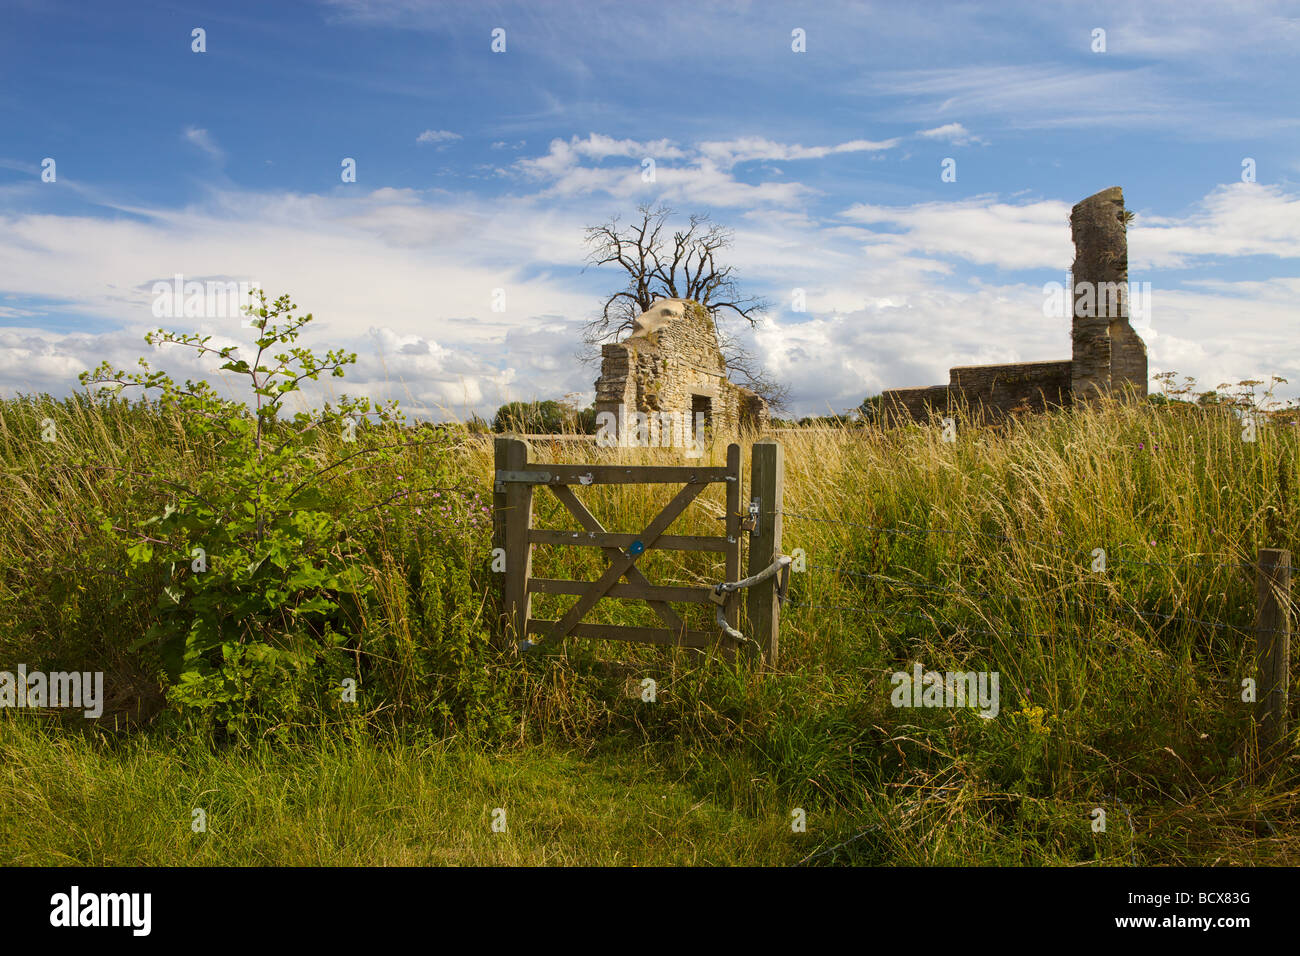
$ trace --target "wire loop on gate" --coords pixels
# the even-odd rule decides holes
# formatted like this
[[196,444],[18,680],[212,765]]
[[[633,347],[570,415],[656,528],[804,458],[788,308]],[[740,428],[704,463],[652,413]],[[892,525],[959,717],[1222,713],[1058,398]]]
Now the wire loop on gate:
[[[762,583],[775,575],[780,574],[776,590],[779,603],[784,604],[789,583],[789,568],[793,560],[792,556],[780,555],[770,566],[759,573],[735,582],[721,582],[714,586],[710,596],[715,606],[715,620],[718,627],[734,640],[758,646],[758,642],[753,640],[729,625],[725,618],[725,595],[746,588]],[[526,652],[537,646],[536,642],[526,639],[517,646],[520,653]]]
[[[787,555],[779,555],[773,563],[759,573],[735,582],[721,582],[713,587],[713,600],[715,604],[715,619],[717,626],[733,639],[758,646],[756,642],[731,626],[725,619],[724,600],[718,600],[727,594],[756,585],[789,568],[793,559]],[[784,594],[789,579],[787,573],[782,575],[785,584],[779,582],[777,588],[778,600],[784,604]]]
[[725,582],[715,585],[714,592],[719,594],[728,593],[761,583],[791,564],[793,560],[791,556],[785,555],[779,555],[775,561],[767,568],[756,574],[736,582]]

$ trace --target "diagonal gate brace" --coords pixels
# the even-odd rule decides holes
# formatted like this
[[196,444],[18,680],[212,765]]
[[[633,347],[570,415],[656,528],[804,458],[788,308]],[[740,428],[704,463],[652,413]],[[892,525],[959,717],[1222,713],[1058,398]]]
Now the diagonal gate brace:
[[[602,533],[606,530],[600,522],[583,504],[568,485],[556,485],[551,488],[555,495],[588,532]],[[669,628],[680,634],[685,632],[686,624],[667,602],[657,601],[648,601],[649,605]],[[649,581],[634,564],[628,568],[625,575],[629,581],[635,584],[650,585]],[[610,546],[602,549],[606,556],[612,561],[622,556],[622,552],[619,548]]]
[[[616,549],[610,549],[617,554],[603,573],[554,626],[549,637],[558,641],[567,635],[581,620],[584,615],[607,593],[609,589],[633,567],[639,555],[627,555]],[[707,485],[700,483],[686,485],[647,527],[640,538],[646,550],[650,549],[661,535]]]

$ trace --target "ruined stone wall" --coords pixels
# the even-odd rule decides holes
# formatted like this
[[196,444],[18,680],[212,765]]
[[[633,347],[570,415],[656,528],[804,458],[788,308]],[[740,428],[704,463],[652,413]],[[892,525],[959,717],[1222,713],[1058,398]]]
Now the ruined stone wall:
[[667,413],[692,422],[693,398],[697,395],[706,396],[711,402],[711,424],[715,431],[736,432],[743,423],[768,424],[767,405],[757,395],[728,381],[713,322],[707,311],[696,303],[686,303],[685,317],[662,326],[642,336],[635,336],[602,347],[602,376],[596,381],[596,411],[618,414],[620,403],[627,414],[638,411],[650,414],[651,444],[673,443],[660,437],[658,413]]
[[635,408],[637,397],[637,377],[632,371],[635,364],[635,352],[620,343],[612,343],[602,346],[602,360],[601,375],[596,384],[596,395],[595,408],[597,412],[612,411],[616,413],[620,405]]
[[731,385],[738,393],[739,420],[743,428],[765,431],[770,427],[771,421],[770,409],[766,400],[752,390],[739,386]]
[[1128,384],[1136,388],[1141,396],[1147,395],[1147,356],[1144,344],[1129,323],[1127,241],[1123,193],[1120,187],[1107,188],[1073,206],[1070,221],[1076,255],[1073,266],[1072,325],[1073,366],[1072,389],[1081,401],[1102,393],[1120,394]]
[[1121,323],[1112,323],[1109,333],[1112,344],[1111,359],[1111,388],[1113,394],[1121,395],[1126,387],[1132,386],[1140,396],[1148,395],[1148,361],[1145,343],[1126,319]]
[[895,424],[910,421],[922,423],[930,421],[931,415],[946,415],[950,409],[950,401],[951,395],[949,386],[912,387],[886,390],[882,393],[881,411],[884,424]]
[[1014,411],[1040,412],[1054,406],[1069,406],[1071,402],[1072,365],[1069,360],[995,365],[955,367],[950,370],[950,388],[960,392],[973,411],[982,409],[987,417],[999,420]]
[[886,390],[882,393],[889,421],[927,421],[931,412],[947,414],[965,403],[972,415],[987,421],[1000,421],[1013,412],[1040,412],[1055,406],[1069,406],[1071,402],[1071,361],[1042,362],[956,367],[950,369],[950,385]]
[[883,392],[887,420],[927,421],[931,410],[951,410],[963,401],[988,419],[996,420],[1018,410],[1041,411],[1050,406],[1068,406],[1106,392],[1118,396],[1131,386],[1139,396],[1147,395],[1148,373],[1146,346],[1129,324],[1127,246],[1124,203],[1121,187],[1107,188],[1073,206],[1070,222],[1076,255],[1073,266],[1071,360],[952,368],[948,386],[894,389]]

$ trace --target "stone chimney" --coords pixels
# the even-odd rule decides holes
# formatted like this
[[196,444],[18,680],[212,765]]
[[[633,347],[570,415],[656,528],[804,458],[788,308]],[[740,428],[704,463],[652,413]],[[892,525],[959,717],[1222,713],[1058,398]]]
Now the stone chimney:
[[1120,393],[1126,385],[1133,385],[1143,397],[1147,392],[1147,356],[1144,343],[1128,323],[1128,271],[1125,214],[1122,190],[1119,186],[1106,189],[1074,205],[1070,219],[1076,254],[1072,270],[1072,346],[1072,390],[1076,400],[1086,400],[1099,394]]

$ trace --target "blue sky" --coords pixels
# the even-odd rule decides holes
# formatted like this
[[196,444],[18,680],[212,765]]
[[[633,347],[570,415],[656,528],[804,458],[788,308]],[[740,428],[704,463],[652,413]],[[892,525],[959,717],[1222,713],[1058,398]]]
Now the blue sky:
[[[1300,292],[1300,4],[1000,4],[991,12],[969,4],[417,3],[412,0],[112,4],[6,0],[0,25],[0,393],[73,390],[78,372],[106,357],[126,366],[148,350],[153,283],[174,276],[252,280],[274,293],[287,291],[318,319],[310,346],[355,348],[362,359],[343,387],[378,397],[396,396],[431,417],[489,411],[505,400],[591,392],[596,371],[574,360],[580,326],[621,277],[583,268],[582,228],[650,202],[707,214],[736,232],[731,260],[746,288],[774,303],[748,341],[807,413],[838,411],[883,388],[944,382],[949,365],[1069,357],[1069,323],[1042,315],[1043,283],[1062,280],[1072,256],[1066,217],[1073,202],[1117,184],[1138,216],[1130,231],[1130,279],[1152,284],[1152,314],[1143,328],[1153,374],[1174,369],[1207,385],[1279,373],[1293,382],[1278,394],[1300,396],[1296,300]],[[239,322],[217,317],[161,322],[240,342]],[[343,158],[356,159],[356,182],[340,181]],[[791,289],[806,289],[807,312],[791,309]],[[943,159],[956,160],[956,182],[940,181]],[[642,182],[641,160],[655,158],[655,182]],[[44,158],[56,160],[56,181],[41,181]],[[806,32],[806,53],[791,50],[793,29]],[[179,355],[150,356],[189,375]],[[505,312],[490,309],[495,288],[506,289]],[[495,28],[505,30],[505,53],[490,50]],[[193,29],[205,30],[206,52],[192,51]],[[1254,159],[1255,182],[1241,181],[1245,158]],[[1094,51],[1094,29],[1105,30],[1105,52]]]

